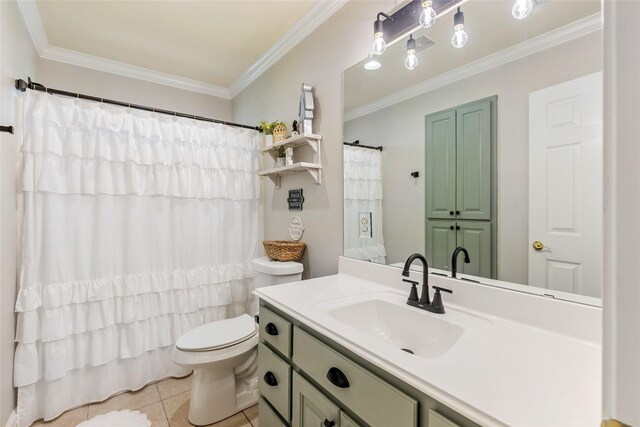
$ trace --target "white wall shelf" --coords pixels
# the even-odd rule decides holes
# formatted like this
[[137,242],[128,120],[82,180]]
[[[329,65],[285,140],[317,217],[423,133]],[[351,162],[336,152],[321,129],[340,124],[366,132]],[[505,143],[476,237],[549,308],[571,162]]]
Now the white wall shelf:
[[279,142],[267,147],[263,147],[259,150],[263,153],[269,154],[272,159],[276,160],[275,152],[275,148],[279,147],[290,148],[296,148],[304,146],[309,146],[313,151],[313,162],[298,162],[291,165],[283,166],[265,170],[259,172],[258,176],[267,176],[272,180],[276,188],[280,188],[281,180],[282,176],[298,172],[305,171],[309,173],[317,185],[322,183],[322,160],[320,143],[322,138],[321,135],[309,134],[307,135],[296,135],[286,139],[285,141]]

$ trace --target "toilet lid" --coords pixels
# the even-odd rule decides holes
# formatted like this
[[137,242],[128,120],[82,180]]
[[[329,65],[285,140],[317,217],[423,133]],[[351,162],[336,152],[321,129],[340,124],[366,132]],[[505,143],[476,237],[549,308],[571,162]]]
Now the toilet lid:
[[179,337],[176,343],[177,348],[184,351],[205,351],[218,349],[231,346],[246,340],[257,333],[257,329],[255,321],[249,314],[244,314],[234,318],[211,322],[196,328]]

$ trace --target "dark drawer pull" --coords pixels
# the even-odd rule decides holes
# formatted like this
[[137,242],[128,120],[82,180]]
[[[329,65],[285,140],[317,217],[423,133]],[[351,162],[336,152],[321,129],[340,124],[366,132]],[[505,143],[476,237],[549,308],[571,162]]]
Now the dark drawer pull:
[[273,387],[278,385],[278,382],[275,376],[271,371],[267,371],[264,376],[263,378],[266,384]]
[[323,425],[325,427],[334,427],[335,425],[335,421],[330,421],[327,419],[325,419]]
[[350,385],[344,373],[337,368],[333,367],[328,370],[326,377],[329,381],[334,385],[340,388],[348,388]]
[[269,335],[275,336],[278,335],[278,330],[274,323],[269,322],[265,327],[265,332]]

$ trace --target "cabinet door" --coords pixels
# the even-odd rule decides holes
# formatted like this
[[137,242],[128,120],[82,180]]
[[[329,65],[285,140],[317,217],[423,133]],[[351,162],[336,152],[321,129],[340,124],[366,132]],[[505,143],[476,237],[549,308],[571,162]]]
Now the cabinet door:
[[340,427],[361,427],[359,424],[354,421],[342,411],[340,411],[340,416],[339,414],[340,420]]
[[491,236],[492,228],[490,222],[478,221],[458,221],[456,225],[460,228],[457,233],[457,244],[463,246],[468,251],[471,262],[467,264],[463,262],[463,255],[461,255],[457,262],[458,272],[488,278],[492,277],[491,272]]
[[456,221],[434,220],[427,220],[427,229],[426,244],[427,252],[426,256],[430,268],[446,270],[450,270],[451,255],[456,246],[456,233],[455,229]]
[[426,117],[426,217],[436,219],[451,219],[455,216],[456,206],[456,130],[455,122],[456,118],[455,110],[450,110],[433,114]]
[[459,213],[457,219],[491,220],[491,132],[491,101],[482,101],[456,110],[457,167],[456,172],[456,208]]
[[294,372],[293,381],[293,409],[292,426],[299,427],[326,427],[333,426],[338,427],[339,417],[339,408],[334,404],[313,386],[301,377],[298,373]]

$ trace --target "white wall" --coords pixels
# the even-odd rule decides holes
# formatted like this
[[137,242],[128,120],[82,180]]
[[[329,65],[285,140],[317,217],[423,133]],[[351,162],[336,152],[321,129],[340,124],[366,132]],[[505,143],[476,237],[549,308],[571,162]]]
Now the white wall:
[[604,137],[605,161],[604,165],[605,187],[605,278],[603,298],[604,319],[603,338],[603,418],[614,418],[627,425],[640,426],[640,420],[640,285],[640,226],[638,220],[640,205],[640,123],[637,116],[640,109],[640,56],[638,48],[640,41],[637,25],[640,20],[640,1],[604,1],[605,32],[604,85],[605,98]]
[[[402,262],[412,252],[424,253],[425,219],[425,115],[430,114],[497,94],[498,199],[498,279],[518,283],[528,283],[528,108],[530,92],[602,70],[601,32],[595,32],[577,39],[413,98],[345,123],[344,136],[346,141],[360,140],[363,145],[383,145],[384,232],[388,263]],[[410,171],[420,171],[420,179],[410,178]]]
[[[231,100],[221,98],[130,78],[49,60],[40,59],[38,63],[38,78],[37,82],[49,87],[126,102],[202,116],[222,120],[231,120]],[[21,78],[26,79],[28,75],[22,74]]]
[[[305,225],[304,241],[308,246],[304,261],[307,278],[337,273],[338,256],[342,254],[343,240],[342,221],[342,83],[341,72],[367,56],[371,41],[367,36],[371,33],[372,23],[377,12],[391,10],[396,1],[366,2],[352,1],[348,3],[233,100],[233,116],[235,121],[254,123],[263,119],[271,120],[280,119],[290,124],[298,113],[298,100],[302,81],[315,87],[317,113],[314,125],[323,136],[323,185],[315,185],[309,176],[302,173],[284,177],[281,189],[276,189],[268,179],[264,179],[265,239],[288,238],[287,225],[292,215],[300,215]],[[286,201],[288,189],[303,188],[305,197],[304,210],[298,213],[288,211]]]
[[[15,405],[15,398],[13,386],[13,359],[15,322],[14,305],[16,290],[16,230],[15,197],[16,157],[17,147],[16,136],[0,132],[0,426],[5,425]],[[0,124],[6,126],[16,124],[15,116],[14,99],[17,92],[14,88],[14,80],[18,75],[27,74],[37,78],[37,56],[15,1],[0,1]]]

